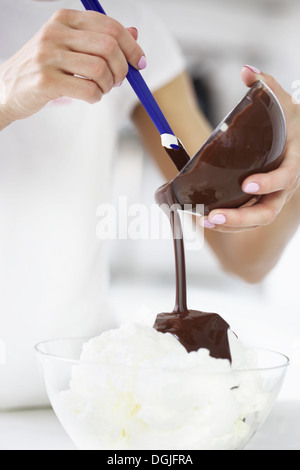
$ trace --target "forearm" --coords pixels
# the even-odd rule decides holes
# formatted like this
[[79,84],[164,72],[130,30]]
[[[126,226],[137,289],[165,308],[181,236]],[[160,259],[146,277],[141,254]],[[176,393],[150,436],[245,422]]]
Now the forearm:
[[277,218],[272,224],[260,227],[253,231],[245,231],[238,233],[224,233],[212,231],[207,231],[206,238],[214,252],[220,261],[223,268],[227,271],[242,278],[249,283],[257,283],[261,281],[266,277],[279,261],[286,247],[300,225],[300,190],[298,190],[289,202],[285,205]]

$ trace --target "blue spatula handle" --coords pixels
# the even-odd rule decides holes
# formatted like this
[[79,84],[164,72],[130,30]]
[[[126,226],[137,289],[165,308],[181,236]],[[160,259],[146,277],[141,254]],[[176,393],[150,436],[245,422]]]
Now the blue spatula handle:
[[[150,117],[160,134],[168,134],[175,135],[171,128],[151,92],[139,71],[133,67],[129,63],[129,71],[127,77],[126,77],[134,91]],[[82,3],[86,10],[93,10],[106,15],[105,11],[100,4],[98,0],[81,0]]]

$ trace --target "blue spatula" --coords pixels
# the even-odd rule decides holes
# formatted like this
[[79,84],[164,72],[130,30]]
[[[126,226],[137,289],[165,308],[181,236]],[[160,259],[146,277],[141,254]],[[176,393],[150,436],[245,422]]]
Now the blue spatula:
[[[184,148],[182,143],[175,135],[160,108],[140,72],[129,64],[129,69],[127,77],[126,77],[137,96],[144,107],[161,136],[162,145],[165,149],[178,170],[181,171],[183,168],[190,160],[189,156]],[[86,10],[92,10],[100,13],[106,15],[104,10],[98,0],[81,0],[82,3]]]

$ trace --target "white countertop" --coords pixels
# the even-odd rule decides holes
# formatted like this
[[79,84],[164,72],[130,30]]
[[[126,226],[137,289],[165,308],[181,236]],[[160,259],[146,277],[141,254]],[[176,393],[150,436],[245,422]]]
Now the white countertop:
[[[29,410],[0,413],[0,450],[77,450],[74,446],[64,431],[54,413],[51,409],[42,409],[40,410]],[[266,421],[247,447],[246,450],[300,450],[300,401],[278,401],[275,405],[271,413]]]

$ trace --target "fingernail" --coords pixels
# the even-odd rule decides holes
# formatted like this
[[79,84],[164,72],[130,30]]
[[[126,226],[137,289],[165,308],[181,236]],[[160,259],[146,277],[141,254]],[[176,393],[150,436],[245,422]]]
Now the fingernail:
[[135,27],[130,27],[129,29],[135,30],[136,32],[137,33],[138,33],[138,29]]
[[247,193],[256,193],[260,190],[260,186],[256,183],[252,182],[254,183],[251,183],[247,184],[245,188],[244,187],[244,192]]
[[202,226],[206,228],[212,229],[215,228],[215,224],[211,223],[210,221],[206,219],[203,223],[202,221]]
[[122,85],[123,81],[119,83],[114,85],[114,88],[120,87]]
[[142,56],[139,61],[138,64],[138,68],[141,70],[145,69],[147,65],[147,60],[145,56]]
[[246,67],[252,71],[256,74],[259,74],[260,76],[261,72],[258,68],[257,68],[253,66],[249,65],[245,65],[245,67]]
[[222,214],[218,214],[214,216],[213,216],[211,220],[209,221],[213,224],[220,225],[222,225],[226,223],[226,217]]

